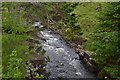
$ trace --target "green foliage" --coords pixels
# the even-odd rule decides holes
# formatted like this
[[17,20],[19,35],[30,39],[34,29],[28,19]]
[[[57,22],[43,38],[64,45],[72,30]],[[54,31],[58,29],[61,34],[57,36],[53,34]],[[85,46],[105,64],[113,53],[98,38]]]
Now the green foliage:
[[43,56],[46,52],[43,48],[42,50],[42,46],[39,47],[38,45],[36,51],[37,53],[41,53]]
[[39,28],[39,26],[35,26],[35,28]]
[[18,58],[17,56],[17,52],[14,50],[13,50],[10,56],[7,68],[7,73],[2,75],[2,78],[20,78],[24,75],[23,74],[20,69],[19,67],[20,67],[23,60],[22,58]]
[[40,77],[38,74],[37,78],[41,80],[44,78],[44,75],[40,75]]
[[47,52],[43,49],[41,52],[43,55]]
[[47,57],[45,57],[48,63],[49,61],[50,63],[50,59],[48,55]]
[[[24,13],[25,15],[24,10],[20,10],[19,12],[17,7],[16,7],[18,3],[14,4],[16,3],[11,3],[11,5],[10,6],[6,6],[3,4],[6,9],[11,8],[8,10],[11,10],[7,12],[7,10],[3,11],[2,14],[3,14],[2,17],[3,17],[2,20],[3,18],[2,25],[3,23],[2,27],[4,31],[4,32],[8,33],[12,33],[21,34],[26,32],[27,28],[26,24],[25,26],[26,22],[25,24],[25,19],[23,17]],[[6,3],[6,5],[8,4],[10,3]]]
[[112,31],[117,30],[118,30],[119,23],[120,15],[120,9],[119,11],[120,7],[119,3],[120,3],[120,2],[117,3],[109,3],[107,8],[105,8],[104,12],[103,10],[100,16],[99,15],[100,22],[101,20],[101,25],[100,26],[104,27],[108,27],[111,31],[112,28]]
[[[89,35],[89,37],[91,40],[91,44],[90,44],[86,47],[90,49],[89,50],[96,52],[96,54],[91,56],[93,58],[101,65],[103,66],[106,71],[110,73],[113,77],[114,78],[120,78],[119,76],[120,71],[119,68],[120,70],[119,61],[120,52],[119,45],[119,31],[118,33],[119,28],[119,24],[120,14],[119,10],[120,8],[118,3],[109,3],[107,8],[103,11],[102,12],[100,17],[99,15],[100,22],[98,26],[98,29],[96,30],[100,29],[99,31],[95,31],[95,32]],[[118,16],[115,16],[116,15]]]
[[30,54],[35,54],[35,52],[36,51],[32,50],[31,49]]
[[[64,35],[64,38],[71,40],[76,37],[81,36],[87,39],[89,41],[85,43],[84,44],[87,50],[89,50],[94,52],[97,53],[91,56],[91,57],[95,59],[100,65],[104,67],[104,69],[108,72],[115,78],[119,78],[120,72],[120,66],[118,65],[120,62],[120,57],[119,59],[120,53],[119,46],[118,41],[119,43],[119,32],[118,34],[119,29],[120,11],[120,2],[116,3],[111,2],[107,3],[87,3],[82,2],[78,3],[61,3],[61,5],[60,7],[56,8],[54,6],[54,9],[58,9],[59,8],[59,12],[55,12],[58,13],[62,12],[61,13],[63,17],[63,18],[59,23],[60,25],[56,27],[58,29],[62,31]],[[98,7],[99,5],[99,9]],[[60,26],[61,25],[63,26]]]
[[37,54],[39,52],[42,50],[42,46],[39,47],[38,45],[36,50]]
[[[72,13],[76,7],[79,3],[64,3],[63,6],[60,7],[60,11],[64,13],[64,16],[65,16],[63,21],[64,21],[64,24],[62,24],[64,26],[65,38],[69,40],[72,39],[72,36],[71,35],[75,34],[75,36],[74,37],[80,36],[79,35],[82,35],[82,32],[81,32],[81,26],[79,24],[77,24],[77,19],[76,18],[77,18],[77,15],[75,13]],[[60,24],[61,24],[61,23]]]
[[39,44],[39,40],[36,40],[35,43]]
[[25,21],[26,19],[22,17],[26,14],[25,13],[24,9],[20,9],[19,5],[21,4],[19,3],[8,3],[6,2],[2,4],[2,25],[3,23],[2,27],[3,31],[2,40],[2,58],[3,74],[3,78],[24,78],[25,76],[25,70],[26,72],[25,66],[21,64],[24,60],[27,60],[27,58],[25,54],[23,53],[28,52],[29,52],[29,47],[27,42],[25,41],[27,40],[31,37],[26,34],[26,30],[29,28],[26,26],[26,21]]

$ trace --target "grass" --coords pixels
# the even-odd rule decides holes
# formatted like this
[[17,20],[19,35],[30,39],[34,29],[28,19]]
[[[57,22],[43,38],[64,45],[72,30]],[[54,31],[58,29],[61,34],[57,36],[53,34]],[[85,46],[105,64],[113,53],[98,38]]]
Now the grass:
[[[82,31],[84,34],[81,36],[89,40],[88,36],[90,35],[88,34],[95,32],[97,27],[97,25],[99,22],[98,18],[96,17],[98,17],[100,13],[97,9],[96,11],[96,8],[100,3],[96,2],[97,3],[82,3],[82,4],[77,6],[76,8],[72,13],[78,14],[76,15],[78,16],[77,19],[78,20],[77,24],[81,25]],[[101,3],[101,7],[102,11],[103,10],[106,3]]]

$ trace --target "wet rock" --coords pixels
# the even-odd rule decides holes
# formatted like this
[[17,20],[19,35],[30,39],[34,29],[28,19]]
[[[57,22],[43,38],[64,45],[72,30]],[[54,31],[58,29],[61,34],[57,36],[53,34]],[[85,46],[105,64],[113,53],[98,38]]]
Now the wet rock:
[[26,77],[26,79],[31,79],[31,77],[32,79],[31,74],[27,74]]
[[44,65],[43,69],[45,70],[46,67]]
[[42,60],[35,60],[31,61],[31,62],[34,67],[35,68],[39,67],[41,64],[41,68],[42,67],[46,66],[44,65]]
[[79,60],[79,57],[77,57],[73,59],[78,60]]
[[87,52],[83,52],[83,56],[88,59],[89,59],[89,56]]
[[75,53],[80,53],[80,49],[78,48],[77,47],[75,51],[77,52]]
[[[41,54],[35,54],[30,58],[32,58],[31,61],[38,61],[36,62],[40,61],[44,61],[45,60],[45,56]],[[35,60],[35,58],[36,58],[36,59]]]
[[59,68],[58,64],[57,66],[56,64],[56,68]]
[[61,62],[61,66],[64,66],[63,62],[62,64]]
[[40,75],[36,72],[35,72],[33,78],[34,76],[34,79],[38,78],[36,77]]
[[84,59],[84,57],[80,52],[79,56],[81,61],[85,60]]
[[30,73],[30,70],[27,70],[27,73]]
[[83,63],[87,63],[88,61],[85,57],[83,60]]
[[60,73],[59,75],[58,73],[58,78],[65,78],[65,73]]
[[74,74],[78,76],[82,75],[82,73],[78,72]]
[[84,50],[82,49],[77,48],[75,49],[76,53],[79,53],[77,54],[84,52]]
[[57,47],[55,48],[59,48],[61,47]]
[[62,68],[58,68],[57,71],[61,73],[64,73],[66,71]]
[[77,48],[82,49],[84,48],[80,45],[78,45]]
[[39,74],[43,74],[43,72],[45,72],[42,68],[38,68],[38,70],[36,72]]
[[91,58],[89,58],[88,61],[93,65],[98,65],[98,63],[94,60]]
[[58,63],[59,63],[59,61],[55,61]]
[[86,65],[87,67],[91,67],[93,65],[89,62],[87,62]]
[[27,64],[30,66],[31,66],[31,63]]
[[68,44],[72,47],[76,47],[77,45],[74,43],[73,43]]

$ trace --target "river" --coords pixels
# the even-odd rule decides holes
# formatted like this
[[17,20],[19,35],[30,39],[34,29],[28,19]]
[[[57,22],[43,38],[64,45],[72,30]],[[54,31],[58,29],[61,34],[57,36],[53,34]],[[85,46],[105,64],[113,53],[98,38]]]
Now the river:
[[[79,57],[77,53],[75,53],[75,49],[69,47],[62,37],[58,34],[55,34],[53,31],[49,30],[45,29],[47,30],[41,31],[37,33],[38,37],[43,38],[40,40],[39,41],[43,47],[44,50],[46,50],[45,56],[49,56],[51,61],[47,63],[46,67],[45,67],[47,72],[50,72],[50,74],[49,78],[79,78],[77,79],[82,78],[96,78],[96,77],[93,73],[88,71],[84,66],[83,64],[79,59]],[[40,46],[40,44],[35,44],[38,46]],[[36,24],[38,24],[37,21]]]

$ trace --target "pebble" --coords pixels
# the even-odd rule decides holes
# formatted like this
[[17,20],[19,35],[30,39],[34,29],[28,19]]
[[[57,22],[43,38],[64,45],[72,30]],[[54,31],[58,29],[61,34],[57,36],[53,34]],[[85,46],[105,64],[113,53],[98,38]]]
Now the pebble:
[[45,67],[44,65],[43,69],[47,68]]
[[27,70],[28,73],[30,73],[30,70]]
[[77,76],[83,75],[79,72],[78,72],[74,74],[78,75]]
[[31,63],[29,63],[29,66],[31,66]]

